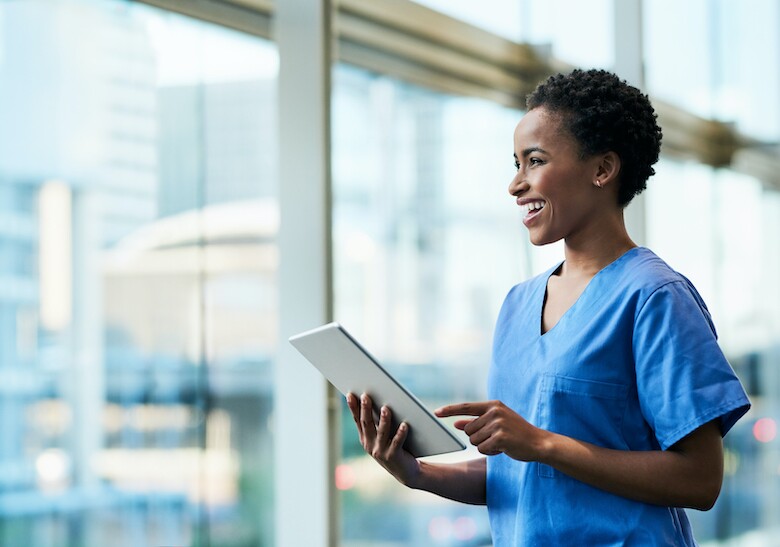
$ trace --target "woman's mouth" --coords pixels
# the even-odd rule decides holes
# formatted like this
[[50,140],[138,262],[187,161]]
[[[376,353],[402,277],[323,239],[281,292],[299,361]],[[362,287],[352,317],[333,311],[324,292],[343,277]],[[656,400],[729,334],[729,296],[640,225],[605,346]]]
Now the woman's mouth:
[[524,211],[523,221],[526,226],[530,222],[541,213],[546,204],[543,200],[535,200],[531,201],[525,202],[520,205],[522,210]]

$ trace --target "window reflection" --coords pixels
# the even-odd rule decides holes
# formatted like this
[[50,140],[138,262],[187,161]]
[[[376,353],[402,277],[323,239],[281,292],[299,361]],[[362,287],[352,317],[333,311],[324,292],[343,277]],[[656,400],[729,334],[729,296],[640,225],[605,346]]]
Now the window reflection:
[[141,6],[111,1],[37,1],[0,4],[0,224],[0,545],[54,546],[222,545],[243,546],[273,543],[272,478],[269,420],[272,401],[271,373],[276,343],[276,289],[278,208],[276,203],[275,104],[276,54],[274,48],[257,39]]
[[555,58],[574,66],[610,68],[614,62],[613,0],[590,0],[586,2],[575,0],[486,0],[478,3],[468,0],[414,0],[418,3],[487,30],[513,41],[533,44],[548,52]]
[[652,95],[678,105],[696,114],[735,123],[741,132],[763,140],[776,141],[780,131],[780,103],[777,99],[780,79],[774,68],[780,59],[780,48],[778,43],[777,22],[780,15],[780,3],[763,0],[750,0],[740,3],[717,1],[699,1],[680,3],[669,0],[648,0],[643,3],[644,21],[643,27],[646,56],[645,68],[648,89]]
[[[477,100],[448,97],[341,65],[336,72],[334,104],[334,250],[336,317],[417,395],[433,408],[452,401],[484,399],[493,323],[503,298],[513,282],[531,268],[518,214],[506,189],[513,174],[512,134],[520,113]],[[363,453],[356,438],[351,417],[344,413],[343,459],[336,473],[336,485],[342,492],[344,546],[371,540],[392,545],[475,545],[489,541],[485,508],[461,506],[402,488]]]
[[[747,545],[752,543],[770,546],[780,523],[780,455],[776,449],[776,425],[779,418],[777,396],[780,391],[780,354],[777,343],[780,338],[780,317],[776,303],[780,301],[776,282],[770,280],[776,276],[780,252],[775,242],[778,227],[776,221],[780,199],[777,192],[763,187],[759,181],[733,172],[666,160],[660,163],[656,176],[648,183],[647,211],[649,244],[674,267],[690,278],[700,290],[713,316],[721,345],[749,393],[753,406],[744,420],[737,424],[725,439],[725,476],[721,497],[710,512],[688,512],[698,538],[704,545]],[[734,208],[736,195],[740,206]]]
[[[335,119],[335,247],[337,315],[415,390],[423,392],[432,406],[466,395],[448,376],[472,376],[472,394],[478,397],[486,353],[469,352],[464,331],[447,329],[461,317],[470,317],[485,349],[493,320],[483,321],[496,297],[493,290],[541,271],[561,258],[560,248],[528,249],[519,226],[488,227],[502,217],[499,196],[509,175],[490,171],[505,159],[481,152],[479,144],[464,149],[452,145],[460,131],[470,131],[502,151],[513,124],[507,119],[507,134],[482,133],[483,125],[500,126],[478,103],[431,94],[385,79],[342,69],[337,80]],[[730,170],[666,158],[662,159],[647,192],[647,244],[696,284],[713,314],[721,345],[749,392],[754,405],[749,416],[735,427],[725,440],[725,478],[721,496],[713,511],[689,514],[702,545],[773,545],[780,525],[780,463],[777,446],[779,376],[780,290],[775,278],[780,267],[780,248],[777,243],[780,194],[765,182]],[[642,3],[647,88],[650,94],[702,116],[729,121],[750,136],[775,142],[778,128],[777,74],[764,70],[776,56],[777,4],[752,0],[747,8],[720,2],[694,2],[682,6],[661,0]],[[344,418],[344,459],[336,477],[343,490],[345,544],[379,538],[396,543],[459,545],[453,533],[457,510],[424,494],[406,492],[364,458],[353,437],[351,418]],[[575,17],[567,2],[546,3],[529,0],[477,14],[463,3],[421,0],[423,4],[511,38],[551,47],[554,57],[576,64],[609,68],[613,62],[612,2],[597,2]],[[492,243],[518,254],[507,278],[491,252]],[[474,104],[473,117],[462,112],[452,126],[445,122],[454,105]],[[591,33],[581,34],[589,17],[595,17],[603,30],[594,46]],[[469,193],[457,180],[471,169],[469,181],[483,183],[480,194]],[[417,157],[432,150],[439,154],[441,166]],[[496,209],[481,211],[481,199],[495,199]],[[477,279],[487,271],[494,286],[483,288]],[[472,278],[467,256],[484,269]],[[488,542],[485,529],[478,524],[483,544]],[[430,379],[435,376],[441,389],[432,389]],[[488,13],[507,16],[498,23]],[[423,108],[425,99],[439,104]],[[449,349],[442,340],[455,340]],[[427,217],[419,218],[421,204]],[[482,304],[466,307],[467,300]]]

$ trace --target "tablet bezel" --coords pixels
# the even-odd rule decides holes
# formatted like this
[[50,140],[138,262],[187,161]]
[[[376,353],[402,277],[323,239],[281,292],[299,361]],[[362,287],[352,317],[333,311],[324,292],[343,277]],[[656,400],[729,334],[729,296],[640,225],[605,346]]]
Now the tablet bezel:
[[410,427],[404,448],[416,457],[436,455],[464,450],[466,446],[457,436],[396,379],[337,321],[289,337],[289,342],[312,364],[344,395],[351,392],[357,396],[365,392],[372,398],[375,412],[385,404],[391,409],[394,427],[404,420]]

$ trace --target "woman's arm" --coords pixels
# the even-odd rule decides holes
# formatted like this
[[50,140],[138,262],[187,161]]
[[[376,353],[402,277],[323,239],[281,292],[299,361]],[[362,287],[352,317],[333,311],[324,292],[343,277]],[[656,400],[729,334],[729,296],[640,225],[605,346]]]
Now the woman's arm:
[[478,458],[451,464],[437,464],[426,462],[420,462],[420,473],[417,480],[406,485],[412,488],[427,491],[449,499],[464,503],[476,505],[486,505],[486,458]]
[[624,497],[658,505],[693,508],[705,511],[711,509],[719,495],[723,476],[723,460],[722,441],[719,429],[714,421],[702,426],[665,451],[628,451],[607,449],[560,435],[550,434],[540,460],[572,477]]
[[549,465],[576,479],[615,494],[634,500],[665,506],[690,507],[702,510],[710,510],[719,495],[723,474],[723,455],[721,434],[715,421],[705,424],[665,451],[631,451],[608,449],[534,427],[516,413],[498,401],[452,405],[436,410],[437,415],[444,417],[461,415],[476,416],[473,420],[459,420],[455,425],[469,435],[471,443],[486,455],[505,453],[512,458],[524,461],[535,461]]
[[395,432],[391,431],[392,417],[390,409],[386,407],[381,408],[379,424],[375,424],[372,409],[372,400],[364,393],[359,400],[355,395],[350,393],[346,398],[358,431],[361,444],[365,451],[401,483],[411,488],[423,490],[457,501],[472,504],[486,504],[486,459],[482,458],[451,464],[437,464],[418,460],[402,448],[408,433],[408,424],[402,423]]

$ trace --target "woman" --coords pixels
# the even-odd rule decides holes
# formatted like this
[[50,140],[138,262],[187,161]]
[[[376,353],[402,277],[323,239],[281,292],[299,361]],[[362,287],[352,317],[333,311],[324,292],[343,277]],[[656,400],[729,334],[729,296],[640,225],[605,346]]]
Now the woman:
[[661,135],[649,98],[609,72],[576,70],[569,74],[550,77],[527,98],[528,110],[514,132],[515,175],[508,190],[524,213],[523,221],[535,246],[564,240],[565,261],[541,275],[515,286],[506,297],[496,326],[488,390],[491,401],[449,405],[435,411],[440,416],[468,416],[455,424],[486,457],[449,466],[418,461],[402,449],[408,426],[391,431],[391,410],[383,407],[378,425],[373,421],[370,398],[347,396],[363,448],[403,484],[467,503],[488,505],[494,545],[696,545],[683,507],[708,510],[719,496],[723,473],[722,437],[749,408],[749,400],[718,346],[708,310],[691,283],[646,248],[639,247],[628,237],[623,218],[624,207],[645,188],[659,154]]

